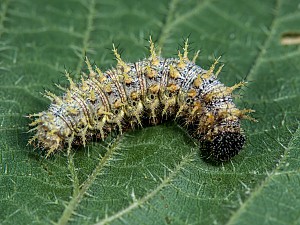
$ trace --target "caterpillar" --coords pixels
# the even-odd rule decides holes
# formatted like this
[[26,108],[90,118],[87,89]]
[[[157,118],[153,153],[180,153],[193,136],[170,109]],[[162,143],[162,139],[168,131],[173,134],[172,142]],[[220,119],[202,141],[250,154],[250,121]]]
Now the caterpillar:
[[90,74],[82,74],[81,83],[75,83],[66,70],[66,76],[70,84],[61,97],[46,90],[45,96],[52,101],[47,111],[28,115],[33,121],[29,124],[32,128],[29,132],[36,132],[28,142],[47,151],[46,158],[53,153],[66,147],[70,152],[73,144],[81,144],[85,146],[88,140],[95,136],[103,139],[115,129],[120,133],[148,123],[152,125],[158,124],[168,119],[176,120],[183,126],[187,128],[192,137],[207,144],[208,155],[216,161],[227,161],[237,154],[242,149],[245,142],[245,136],[240,123],[241,119],[253,119],[247,114],[254,111],[249,109],[238,110],[233,101],[233,91],[243,86],[246,82],[241,82],[228,88],[218,80],[218,76],[222,69],[222,64],[215,73],[215,70],[220,58],[216,59],[210,68],[206,70],[195,64],[199,51],[195,55],[191,61],[188,57],[188,39],[184,42],[183,51],[178,51],[178,58],[163,58],[150,37],[149,42],[150,57],[133,63],[125,63],[113,44],[113,52],[117,62],[116,67],[103,72],[96,66],[92,66],[88,58],[84,58]]

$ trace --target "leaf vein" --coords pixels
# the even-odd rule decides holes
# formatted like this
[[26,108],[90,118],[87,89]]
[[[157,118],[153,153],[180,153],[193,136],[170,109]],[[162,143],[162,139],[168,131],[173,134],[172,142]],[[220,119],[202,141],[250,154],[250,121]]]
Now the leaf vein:
[[162,179],[160,184],[154,189],[143,197],[139,199],[135,199],[128,207],[123,209],[116,213],[96,223],[95,225],[101,225],[106,224],[113,221],[117,219],[122,219],[122,217],[138,207],[139,207],[145,203],[153,197],[160,191],[170,183],[171,183],[173,179],[179,172],[179,171],[183,169],[185,165],[192,161],[195,154],[195,152],[192,152],[182,157],[182,161],[178,164],[176,165],[174,170],[170,170],[169,168],[166,169],[170,171],[171,172]]
[[[101,157],[98,164],[91,174],[80,186],[79,183],[75,183],[75,187],[73,193],[73,197],[65,208],[65,209],[60,218],[56,224],[58,225],[62,225],[67,223],[75,212],[75,210],[81,201],[84,195],[87,194],[87,191],[93,183],[98,175],[99,175],[105,166],[107,166],[109,162],[112,158],[115,152],[120,141],[120,139],[118,139],[113,143],[111,144],[106,153],[103,157]],[[74,174],[73,180],[77,180],[77,174]]]
[[[291,138],[287,148],[286,147],[282,158],[276,166],[271,174],[266,177],[266,178],[256,189],[250,196],[232,216],[226,224],[228,225],[231,224],[235,224],[237,221],[240,215],[241,215],[247,210],[247,206],[251,204],[258,195],[261,194],[265,187],[266,187],[273,181],[276,176],[285,175],[285,173],[280,172],[280,169],[285,162],[289,154],[290,150],[293,147],[291,146],[294,141],[297,134],[299,134],[300,129],[300,125],[297,130]],[[289,171],[292,172],[294,171]]]
[[275,4],[274,11],[274,15],[271,22],[268,30],[269,30],[264,41],[254,60],[247,73],[246,72],[246,76],[245,80],[251,81],[250,77],[252,77],[255,73],[254,74],[255,71],[263,60],[264,55],[266,51],[268,45],[270,44],[271,40],[272,37],[275,36],[276,27],[278,23],[278,13],[280,6],[280,0],[277,0]]

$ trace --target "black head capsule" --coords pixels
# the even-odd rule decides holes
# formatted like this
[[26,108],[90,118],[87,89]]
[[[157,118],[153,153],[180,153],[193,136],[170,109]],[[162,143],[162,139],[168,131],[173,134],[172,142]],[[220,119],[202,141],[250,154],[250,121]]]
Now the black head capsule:
[[208,147],[209,147],[211,155],[217,160],[222,161],[227,161],[239,153],[240,150],[242,149],[246,139],[244,135],[240,133],[236,132],[223,132],[219,134],[210,142]]

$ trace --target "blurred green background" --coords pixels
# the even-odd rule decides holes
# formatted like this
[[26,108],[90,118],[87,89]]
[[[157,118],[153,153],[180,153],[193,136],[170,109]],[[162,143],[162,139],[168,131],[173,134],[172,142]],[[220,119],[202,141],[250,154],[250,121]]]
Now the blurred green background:
[[[155,0],[151,1],[115,0],[0,0],[0,224],[7,224],[223,224],[300,224],[299,131],[298,126],[300,103],[300,2],[296,0],[225,0]],[[133,62],[148,56],[147,41],[150,34],[162,48],[164,57],[174,57],[187,36],[192,43],[191,50],[202,49],[197,64],[207,69],[216,57],[221,56],[225,66],[219,78],[228,86],[244,79],[250,83],[240,93],[244,96],[236,101],[238,106],[256,109],[254,116],[259,122],[244,122],[243,126],[246,132],[248,141],[243,151],[229,163],[213,165],[203,161],[199,152],[199,144],[173,122],[137,130],[118,136],[113,135],[106,140],[92,143],[74,150],[74,154],[69,156],[61,153],[45,160],[40,151],[26,145],[29,138],[27,114],[46,110],[50,102],[39,93],[47,89],[59,94],[53,83],[67,84],[63,74],[65,68],[71,71],[74,79],[79,77],[86,55],[103,70],[115,65],[111,51],[112,43],[118,44],[124,60]]]

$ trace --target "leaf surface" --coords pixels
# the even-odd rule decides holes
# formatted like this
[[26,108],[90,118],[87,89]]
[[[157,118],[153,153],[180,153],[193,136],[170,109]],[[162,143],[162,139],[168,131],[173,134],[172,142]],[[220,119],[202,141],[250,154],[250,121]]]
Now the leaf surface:
[[[300,132],[298,126],[300,103],[300,60],[299,35],[300,14],[298,1],[270,0],[263,1],[213,0],[127,1],[109,0],[50,0],[1,0],[0,5],[0,208],[0,224],[226,224],[300,224],[299,155],[299,142]],[[90,143],[85,147],[77,147],[72,155],[61,153],[47,159],[31,146],[26,146],[30,135],[26,115],[48,109],[49,102],[39,94],[46,89],[61,94],[55,87],[53,83],[68,84],[62,73],[66,69],[71,71],[74,79],[79,78],[81,69],[85,67],[84,56],[88,55],[103,71],[115,65],[111,50],[112,42],[119,46],[125,61],[132,62],[148,56],[147,40],[150,34],[162,48],[164,57],[174,57],[186,37],[190,35],[191,50],[202,49],[197,64],[207,69],[220,54],[225,65],[220,78],[228,86],[244,79],[249,83],[241,92],[242,97],[236,100],[237,106],[256,109],[254,116],[259,122],[243,122],[247,137],[247,144],[241,154],[228,163],[216,165],[206,162],[200,157],[199,144],[173,122],[135,130],[119,136],[112,135],[104,141]]]

